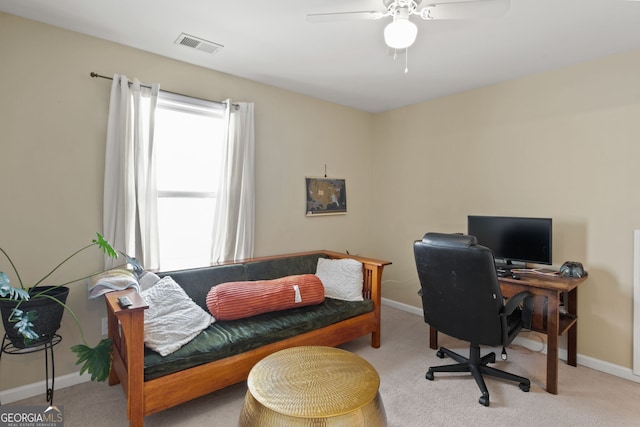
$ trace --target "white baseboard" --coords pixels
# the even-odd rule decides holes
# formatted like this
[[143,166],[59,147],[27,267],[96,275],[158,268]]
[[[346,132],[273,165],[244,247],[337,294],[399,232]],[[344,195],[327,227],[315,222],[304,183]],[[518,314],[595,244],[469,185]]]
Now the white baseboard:
[[[609,374],[628,380],[640,383],[640,376],[634,374],[632,369],[627,368],[597,359],[579,354],[577,354],[577,364]],[[388,299],[382,297],[382,304],[394,308],[413,314],[423,317],[423,313],[422,309],[413,306]],[[534,351],[538,351],[546,355],[546,342],[541,350],[542,343],[523,336],[519,336],[514,340],[514,344],[521,345]],[[559,348],[559,359],[567,361],[567,351],[563,348]]]
[[382,304],[390,307],[394,308],[420,316],[423,316],[423,312],[422,308],[418,308],[413,306],[385,298],[382,298]]
[[[44,380],[38,382],[3,391],[0,391],[0,403],[4,405],[25,399],[40,395],[42,395],[42,405],[46,404],[46,383]],[[55,404],[55,391],[64,388],[85,382],[90,381],[91,376],[87,374],[80,375],[76,373],[66,375],[55,378],[54,399]],[[51,386],[51,379],[48,385]]]

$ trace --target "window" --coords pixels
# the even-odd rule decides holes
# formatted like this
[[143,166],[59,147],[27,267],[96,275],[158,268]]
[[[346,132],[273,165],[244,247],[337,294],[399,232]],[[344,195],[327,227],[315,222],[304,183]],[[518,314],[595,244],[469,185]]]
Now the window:
[[158,197],[158,214],[160,269],[165,271],[206,265],[210,264],[211,251],[213,238],[213,221],[224,137],[224,105],[161,91],[158,100],[155,119],[154,136]]

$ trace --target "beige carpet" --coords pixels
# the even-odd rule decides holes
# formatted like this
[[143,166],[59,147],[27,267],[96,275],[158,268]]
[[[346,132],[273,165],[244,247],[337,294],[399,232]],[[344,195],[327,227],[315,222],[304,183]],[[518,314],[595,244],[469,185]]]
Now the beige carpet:
[[[390,427],[457,426],[636,426],[640,426],[640,384],[580,366],[572,367],[561,362],[559,376],[559,395],[551,395],[544,391],[545,355],[519,347],[508,348],[509,358],[506,362],[500,360],[493,366],[529,377],[532,382],[531,392],[523,393],[516,384],[490,378],[486,380],[491,398],[490,408],[478,404],[480,393],[471,375],[440,374],[431,382],[423,378],[428,366],[449,363],[450,359],[439,360],[428,346],[428,329],[421,317],[384,306],[382,314],[383,328],[381,349],[371,349],[368,338],[360,338],[341,347],[357,353],[375,366],[381,377],[381,392]],[[127,426],[125,400],[120,386],[110,387],[103,383],[87,383],[55,391],[55,404],[64,407],[66,427],[77,427]],[[242,383],[146,418],[146,427],[180,426],[236,426],[247,387]],[[441,335],[440,344],[468,355],[468,347],[463,343]],[[43,396],[12,403],[12,405],[44,405]]]

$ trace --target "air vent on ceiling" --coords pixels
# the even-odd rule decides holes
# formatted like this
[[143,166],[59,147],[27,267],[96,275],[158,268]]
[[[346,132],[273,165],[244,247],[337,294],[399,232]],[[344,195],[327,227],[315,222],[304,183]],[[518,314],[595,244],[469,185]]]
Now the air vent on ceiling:
[[174,41],[174,43],[180,45],[188,47],[205,52],[210,53],[215,53],[223,47],[223,45],[218,44],[199,38],[183,33]]

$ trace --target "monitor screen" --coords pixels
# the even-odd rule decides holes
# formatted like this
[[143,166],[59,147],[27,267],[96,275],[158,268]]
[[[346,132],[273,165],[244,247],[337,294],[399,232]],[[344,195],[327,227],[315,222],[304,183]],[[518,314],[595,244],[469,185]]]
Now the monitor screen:
[[552,218],[533,218],[486,216],[468,216],[468,234],[476,237],[478,244],[487,247],[493,251],[495,258],[502,258],[508,265],[513,261],[552,265]]

